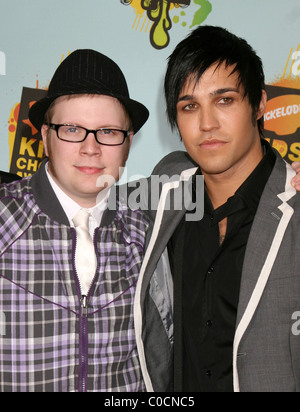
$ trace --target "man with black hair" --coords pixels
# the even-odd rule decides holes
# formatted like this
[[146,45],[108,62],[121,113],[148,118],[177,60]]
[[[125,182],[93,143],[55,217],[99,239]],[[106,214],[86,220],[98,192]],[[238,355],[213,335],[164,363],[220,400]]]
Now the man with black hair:
[[[137,289],[137,299],[145,293],[147,282],[162,251],[167,247],[174,281],[174,391],[211,392],[250,391],[300,391],[300,352],[299,337],[293,328],[300,305],[300,196],[290,182],[295,172],[263,138],[263,117],[267,100],[262,62],[247,42],[219,27],[203,26],[194,31],[176,47],[169,60],[165,81],[165,91],[168,115],[171,125],[178,129],[187,151],[172,153],[160,162],[152,174],[179,174],[178,182],[163,187],[150,244],[142,268]],[[168,194],[175,197],[182,184],[190,183],[194,197],[200,195],[195,182],[198,175],[203,175],[205,182],[204,215],[203,220],[188,219],[185,210],[164,210]],[[147,365],[147,351],[144,359]]]

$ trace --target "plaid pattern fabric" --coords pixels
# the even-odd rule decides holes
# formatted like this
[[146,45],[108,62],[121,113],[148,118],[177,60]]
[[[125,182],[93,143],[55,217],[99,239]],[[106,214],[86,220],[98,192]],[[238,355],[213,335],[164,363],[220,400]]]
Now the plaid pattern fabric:
[[34,199],[29,179],[7,186],[2,186],[0,192],[0,391],[68,392],[73,391],[145,391],[135,341],[133,314],[133,306],[136,283],[144,253],[143,247],[148,224],[141,212],[130,211],[126,206],[119,205],[115,217],[110,224],[97,229],[94,240],[97,252],[98,265],[95,279],[87,298],[87,310],[82,310],[80,287],[75,271],[74,256],[76,237],[76,230],[52,220],[40,210]]

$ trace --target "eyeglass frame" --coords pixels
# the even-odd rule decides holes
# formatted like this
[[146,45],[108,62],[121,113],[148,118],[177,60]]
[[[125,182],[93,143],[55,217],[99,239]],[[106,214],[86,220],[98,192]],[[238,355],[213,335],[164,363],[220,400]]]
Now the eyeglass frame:
[[[96,130],[91,130],[86,128],[82,126],[78,126],[73,124],[58,124],[50,123],[46,125],[51,129],[56,131],[57,138],[62,141],[68,142],[71,143],[80,143],[84,142],[89,134],[92,133],[94,136],[97,143],[104,146],[114,147],[115,146],[119,146],[123,145],[126,139],[129,135],[131,131],[119,130],[121,129],[104,128],[100,128]],[[86,135],[83,139],[83,140],[78,141],[74,141],[63,139],[59,136],[58,132],[60,127],[63,127],[61,126],[79,127],[77,128],[83,129],[86,131]],[[116,144],[108,144],[99,142],[97,136],[97,132],[103,130],[107,130],[121,132],[124,134],[124,138],[122,143]]]

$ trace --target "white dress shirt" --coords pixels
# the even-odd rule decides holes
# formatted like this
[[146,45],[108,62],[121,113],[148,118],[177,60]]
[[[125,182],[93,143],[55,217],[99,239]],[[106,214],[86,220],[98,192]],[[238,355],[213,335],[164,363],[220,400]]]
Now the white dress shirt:
[[[48,162],[46,165],[46,173],[50,183],[63,209],[66,214],[71,226],[74,227],[72,220],[81,208],[81,206],[68,196],[64,192],[57,184],[51,176],[48,170]],[[102,218],[104,212],[107,207],[108,198],[110,193],[110,188],[106,194],[104,198],[92,208],[86,209],[90,214],[89,227],[89,232],[93,240],[93,238],[95,229],[100,226]]]

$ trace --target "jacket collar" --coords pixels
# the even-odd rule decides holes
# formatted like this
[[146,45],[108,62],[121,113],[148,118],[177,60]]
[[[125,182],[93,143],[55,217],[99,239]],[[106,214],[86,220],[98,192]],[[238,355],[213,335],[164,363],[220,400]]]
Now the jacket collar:
[[290,183],[295,173],[289,165],[278,155],[274,169],[266,186],[263,194],[256,214],[248,241],[244,264],[242,279],[237,323],[239,324],[249,302],[265,263],[271,250],[274,252],[273,242],[275,238],[282,240],[284,233],[277,231],[282,221],[285,217],[291,218],[293,213],[293,200],[297,192]]
[[296,190],[292,187],[290,182],[295,173],[289,165],[278,154],[274,169],[267,184],[260,202],[248,241],[244,263],[241,284],[239,304],[237,318],[237,325],[234,346],[234,381],[235,391],[239,391],[239,383],[237,369],[237,362],[239,346],[240,342],[250,323],[257,309],[268,281],[288,226],[294,213],[293,205],[295,200]]
[[45,166],[48,160],[44,160],[37,172],[33,176],[31,180],[31,184],[34,196],[39,207],[42,211],[52,219],[62,224],[69,226],[70,224],[68,219],[61,205],[52,188],[46,173]]

